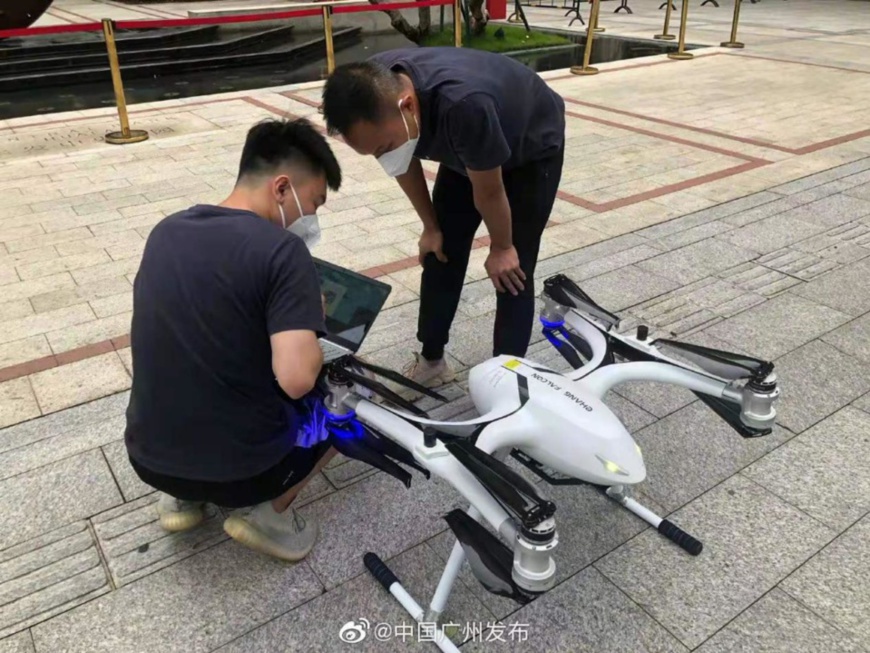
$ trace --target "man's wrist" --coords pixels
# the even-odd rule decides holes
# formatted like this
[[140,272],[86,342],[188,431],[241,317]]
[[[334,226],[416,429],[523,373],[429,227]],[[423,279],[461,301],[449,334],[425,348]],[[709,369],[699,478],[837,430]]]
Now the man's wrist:
[[503,242],[495,242],[491,240],[490,247],[491,252],[501,252],[510,250],[514,247],[512,242],[505,243]]

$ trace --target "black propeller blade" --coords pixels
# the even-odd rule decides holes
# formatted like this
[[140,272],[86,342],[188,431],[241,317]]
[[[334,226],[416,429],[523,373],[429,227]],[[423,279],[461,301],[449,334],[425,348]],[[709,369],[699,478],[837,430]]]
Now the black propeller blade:
[[398,384],[435,399],[444,402],[449,401],[444,396],[428,388],[409,379],[397,372],[362,360],[356,357],[349,357],[353,364],[359,367],[370,371],[377,375],[390,380]]
[[332,446],[347,457],[359,460],[400,480],[409,489],[413,478],[407,471],[367,444],[365,440],[335,436],[331,438]]
[[391,390],[381,383],[344,367],[341,372],[350,380],[357,384],[374,392],[385,399],[409,412],[421,417],[428,418],[427,413]]
[[361,425],[368,435],[366,442],[381,453],[389,457],[422,473],[428,479],[432,478],[429,470],[422,466],[414,459],[412,454],[403,447],[395,442],[378,434],[372,429],[366,425],[361,423]]
[[681,358],[709,373],[720,378],[731,381],[760,376],[766,376],[773,371],[773,364],[762,360],[739,354],[714,349],[702,346],[665,339],[658,339],[651,344],[656,346],[665,354],[677,359]]
[[530,603],[531,597],[524,593],[512,579],[513,555],[506,545],[463,511],[456,508],[445,516],[446,521],[462,546],[472,572],[486,590],[494,594],[512,599],[521,604]]
[[588,361],[592,359],[594,355],[590,344],[584,338],[564,327],[559,327],[559,332],[568,340],[578,353]]
[[613,313],[601,307],[584,292],[574,281],[562,274],[557,274],[545,280],[544,285],[544,293],[561,305],[582,310],[612,326],[619,324],[620,318]]

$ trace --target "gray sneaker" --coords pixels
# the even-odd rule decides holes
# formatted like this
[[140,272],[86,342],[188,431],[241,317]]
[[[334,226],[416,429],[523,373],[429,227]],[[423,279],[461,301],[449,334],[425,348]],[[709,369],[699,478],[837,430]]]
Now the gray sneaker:
[[162,492],[157,504],[160,527],[170,532],[179,532],[188,530],[200,524],[204,518],[203,503],[180,500]]
[[246,511],[242,511],[227,518],[224,523],[224,530],[232,538],[245,546],[261,553],[292,562],[300,561],[311,551],[318,537],[318,528],[316,522],[305,520],[294,508],[288,508],[284,513],[276,513],[268,501]]
[[[419,353],[415,353],[413,361],[406,365],[402,372],[404,376],[428,388],[435,388],[451,382],[455,379],[455,374],[447,363],[446,358],[433,362],[428,361]],[[403,388],[399,394],[404,398],[412,401],[419,399],[422,395],[413,390]]]

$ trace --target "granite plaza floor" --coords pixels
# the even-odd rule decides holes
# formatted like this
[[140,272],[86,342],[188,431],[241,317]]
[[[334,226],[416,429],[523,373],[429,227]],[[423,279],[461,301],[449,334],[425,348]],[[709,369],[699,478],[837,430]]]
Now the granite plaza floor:
[[[503,624],[462,650],[641,652],[653,651],[846,653],[870,650],[870,115],[870,4],[861,0],[744,2],[740,36],[747,50],[703,49],[688,63],[658,57],[601,66],[602,75],[582,79],[561,70],[544,75],[568,103],[569,152],[560,197],[545,236],[538,277],[565,271],[604,306],[660,334],[774,359],[782,380],[779,426],[767,439],[743,441],[686,391],[654,386],[627,386],[607,399],[643,447],[650,476],[641,489],[646,502],[706,542],[702,556],[691,559],[625,511],[588,489],[554,487],[560,538],[558,587],[524,608],[486,593],[465,569],[445,619],[469,628]],[[318,84],[134,106],[132,125],[152,132],[148,143],[119,148],[102,144],[102,134],[116,125],[110,110],[0,121],[0,616],[0,653],[219,651],[389,651],[433,647],[398,634],[409,619],[364,571],[360,553],[371,549],[389,562],[419,601],[428,603],[452,541],[442,517],[459,499],[445,484],[416,477],[411,490],[357,462],[338,459],[303,493],[301,513],[321,522],[321,541],[307,560],[295,566],[275,563],[226,540],[216,508],[202,529],[168,536],[155,524],[154,493],[131,472],[121,438],[131,373],[128,338],[132,283],[149,229],[164,216],[191,203],[218,201],[230,190],[245,130],[258,119],[288,113],[317,119]],[[324,240],[316,254],[385,280],[395,289],[365,348],[371,359],[398,368],[413,347],[419,271],[413,260],[419,223],[398,189],[376,166],[334,141],[348,181],[323,212]],[[486,242],[478,240],[449,352],[456,367],[464,370],[487,357],[494,299],[482,267]],[[184,15],[189,3],[129,6],[110,1],[58,0],[41,23],[165,14]],[[662,26],[658,0],[630,0],[633,15],[610,13],[615,3],[604,3],[601,23],[611,33],[649,36]],[[691,3],[689,41],[713,45],[727,37],[731,10]],[[338,640],[341,625],[362,618],[391,625],[392,637],[351,646]],[[461,377],[436,415],[466,415],[471,409]],[[565,26],[564,10],[531,8],[527,14],[536,25]],[[548,345],[536,337],[531,356],[556,365]]]

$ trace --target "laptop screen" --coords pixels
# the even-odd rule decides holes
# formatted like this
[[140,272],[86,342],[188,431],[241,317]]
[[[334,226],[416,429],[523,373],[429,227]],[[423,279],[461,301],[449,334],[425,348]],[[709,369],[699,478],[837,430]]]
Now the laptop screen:
[[326,301],[326,324],[329,340],[356,352],[371,328],[391,291],[391,287],[387,284],[315,258],[315,263],[320,279],[321,289]]

